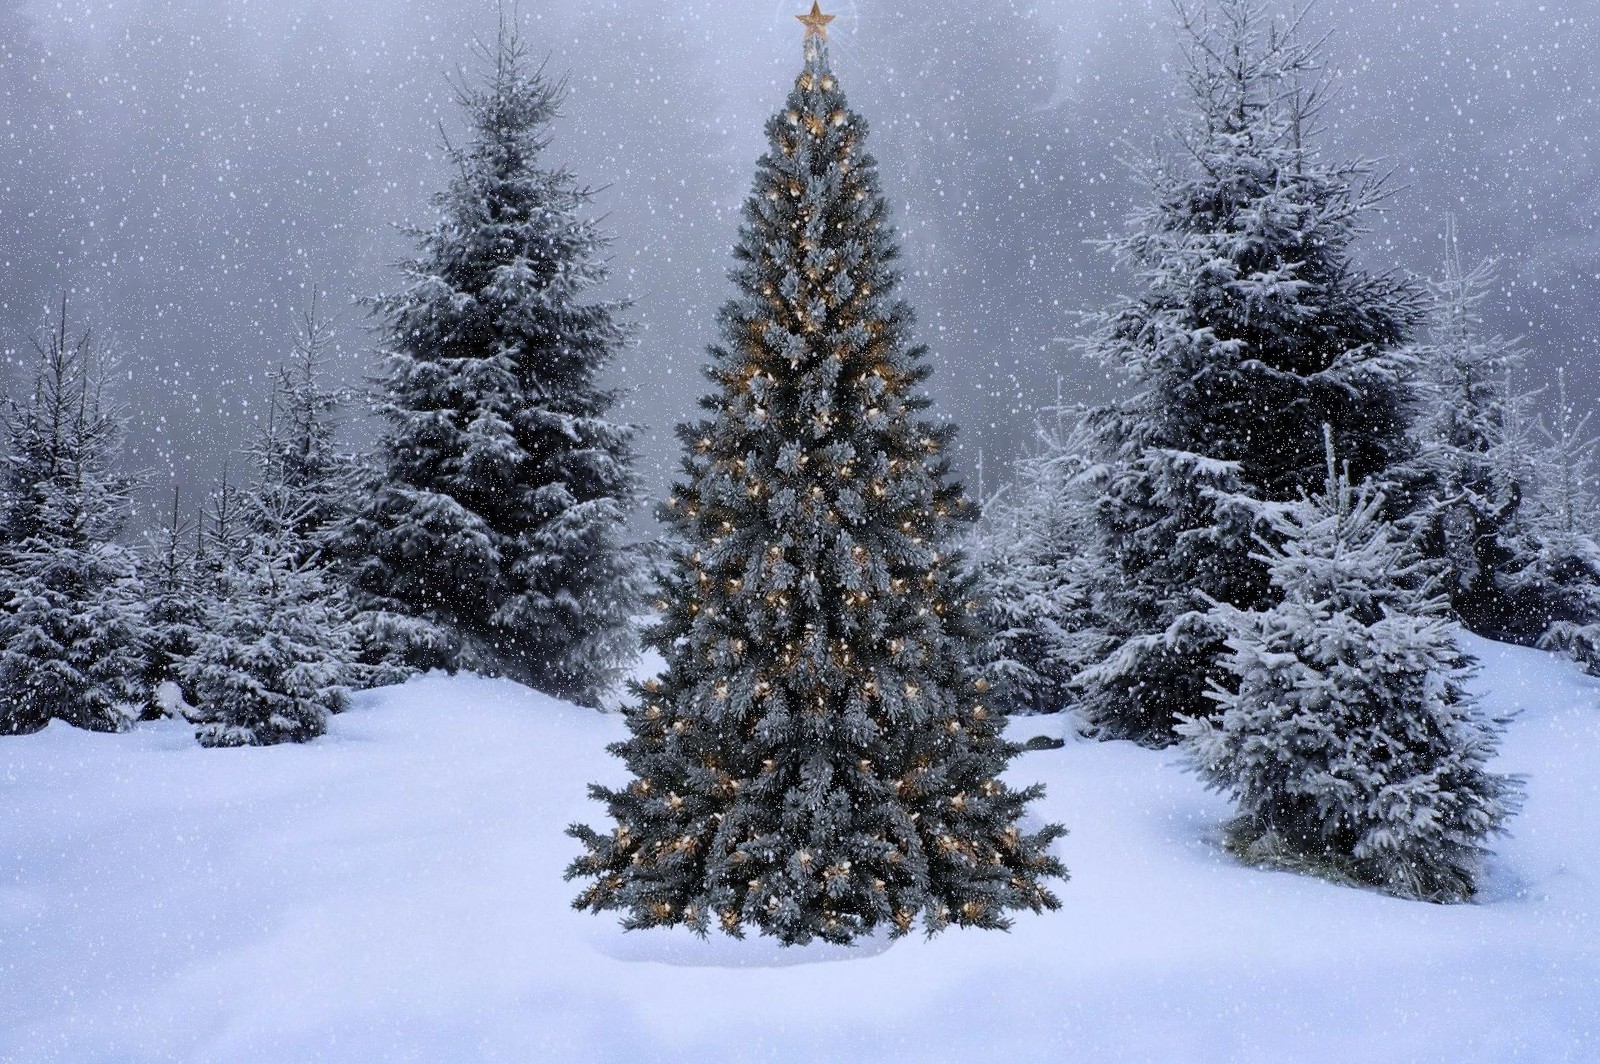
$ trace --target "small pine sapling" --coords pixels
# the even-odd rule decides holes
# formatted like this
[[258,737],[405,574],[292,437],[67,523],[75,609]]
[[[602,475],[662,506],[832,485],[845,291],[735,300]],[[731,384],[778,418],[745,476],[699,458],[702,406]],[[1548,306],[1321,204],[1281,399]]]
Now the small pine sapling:
[[1261,506],[1273,537],[1259,539],[1260,559],[1282,600],[1270,609],[1247,611],[1219,603],[1214,610],[1227,638],[1223,665],[1229,682],[1213,685],[1214,714],[1183,719],[1179,727],[1188,761],[1208,786],[1234,799],[1238,816],[1226,827],[1229,847],[1247,861],[1309,871],[1386,890],[1400,896],[1439,902],[1468,901],[1479,889],[1488,840],[1502,831],[1519,804],[1519,781],[1487,771],[1504,723],[1488,717],[1467,688],[1474,667],[1457,643],[1458,629],[1414,545],[1383,519],[1384,497],[1336,470],[1331,434],[1322,494],[1292,503]]

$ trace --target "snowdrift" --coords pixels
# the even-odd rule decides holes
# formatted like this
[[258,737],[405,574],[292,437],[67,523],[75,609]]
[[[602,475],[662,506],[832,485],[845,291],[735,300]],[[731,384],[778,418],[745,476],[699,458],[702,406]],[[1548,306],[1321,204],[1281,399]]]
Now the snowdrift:
[[[564,826],[601,817],[584,787],[622,775],[603,747],[622,735],[621,722],[500,681],[435,676],[361,696],[324,739],[299,747],[203,751],[186,728],[167,723],[112,737],[54,725],[37,735],[0,740],[0,1059],[9,1062],[193,1062],[868,1061],[1042,1061],[1483,1062],[1600,1060],[1600,684],[1552,655],[1472,641],[1485,666],[1478,683],[1496,712],[1519,711],[1496,768],[1528,775],[1528,802],[1492,866],[1479,904],[1438,907],[1239,865],[1213,841],[1227,808],[1177,767],[1175,756],[1119,743],[1077,743],[1020,757],[1013,776],[1050,787],[1038,811],[1072,829],[1059,850],[1072,872],[1059,913],[1020,917],[1015,930],[784,950],[764,940],[696,939],[683,932],[622,932],[609,920],[571,911],[561,872],[576,850]],[[1036,717],[1013,724],[1021,738],[1062,725]]]

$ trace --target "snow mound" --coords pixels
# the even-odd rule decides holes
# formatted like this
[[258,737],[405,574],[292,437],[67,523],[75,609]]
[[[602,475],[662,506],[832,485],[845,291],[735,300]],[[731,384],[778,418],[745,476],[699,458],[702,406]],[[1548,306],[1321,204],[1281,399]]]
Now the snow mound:
[[[1496,857],[1480,904],[1436,907],[1237,864],[1212,841],[1227,808],[1177,767],[1176,757],[1120,743],[1078,743],[1022,756],[1012,775],[1050,787],[1037,812],[1073,830],[1059,848],[1073,875],[1058,913],[1021,917],[1012,933],[951,931],[937,938],[796,949],[661,931],[623,933],[608,919],[574,912],[561,873],[577,847],[562,831],[573,820],[599,821],[585,785],[623,776],[603,747],[623,734],[621,718],[579,709],[506,682],[433,676],[361,696],[325,737],[305,746],[204,751],[180,724],[145,725],[130,735],[93,735],[59,725],[0,743],[0,1060],[15,1064],[193,1062],[924,1061],[1588,1062],[1600,1052],[1600,683],[1548,654],[1472,640],[1490,710],[1517,714],[1496,769],[1528,775],[1528,803]],[[1061,728],[1057,720],[1020,719],[1022,736]]]

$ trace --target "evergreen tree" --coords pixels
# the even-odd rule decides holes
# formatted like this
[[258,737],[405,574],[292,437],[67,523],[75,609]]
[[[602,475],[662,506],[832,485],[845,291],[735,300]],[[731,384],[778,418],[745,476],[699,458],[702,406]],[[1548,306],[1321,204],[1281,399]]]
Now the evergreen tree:
[[642,587],[636,561],[620,539],[636,490],[631,465],[632,427],[609,420],[618,396],[597,380],[627,340],[618,303],[593,300],[590,293],[606,279],[605,238],[582,214],[593,196],[565,171],[540,165],[563,90],[531,66],[513,27],[502,21],[484,85],[459,92],[470,123],[470,143],[448,149],[459,174],[435,201],[440,217],[432,229],[415,232],[420,254],[405,263],[406,288],[372,303],[382,321],[385,361],[378,409],[389,425],[382,443],[380,482],[348,530],[345,553],[368,605],[442,624],[457,637],[449,665],[499,672],[560,696],[592,701],[618,678],[636,649],[632,626]]
[[1520,800],[1517,781],[1485,769],[1498,744],[1500,722],[1488,719],[1466,687],[1473,667],[1458,645],[1445,600],[1426,577],[1432,566],[1383,519],[1384,497],[1336,472],[1330,431],[1325,488],[1317,498],[1259,507],[1275,537],[1260,539],[1261,558],[1282,601],[1264,610],[1244,611],[1219,603],[1215,614],[1228,635],[1224,666],[1233,682],[1212,688],[1218,712],[1179,724],[1189,761],[1209,786],[1236,800],[1239,814],[1227,829],[1230,846],[1247,860],[1311,870],[1383,888],[1398,895],[1436,901],[1466,901],[1477,889],[1486,839],[1501,831]]
[[1142,290],[1095,317],[1086,352],[1127,383],[1127,395],[1090,413],[1102,486],[1095,517],[1110,590],[1101,604],[1111,650],[1079,676],[1086,717],[1102,734],[1164,745],[1176,715],[1202,713],[1222,642],[1206,611],[1207,598],[1247,608],[1269,603],[1274,594],[1253,552],[1254,516],[1237,499],[1288,500],[1315,487],[1320,475],[1320,424],[1329,423],[1357,478],[1383,470],[1407,451],[1412,361],[1402,346],[1418,314],[1415,293],[1401,281],[1360,271],[1351,257],[1363,216],[1384,194],[1365,163],[1329,164],[1314,149],[1320,100],[1317,50],[1267,14],[1259,0],[1210,0],[1198,14],[1182,8],[1191,114],[1172,159],[1155,162],[1145,174],[1152,200],[1131,217],[1129,232],[1108,245]]
[[1600,547],[1588,530],[1594,528],[1597,515],[1592,492],[1593,461],[1597,442],[1588,432],[1589,415],[1577,416],[1569,400],[1564,368],[1557,375],[1557,405],[1549,424],[1539,424],[1546,445],[1535,453],[1537,484],[1528,538],[1537,550],[1531,563],[1518,574],[1517,588],[1541,603],[1542,630],[1537,645],[1566,652],[1592,673],[1600,676]]
[[1090,501],[1085,492],[1087,463],[1080,434],[1066,428],[1057,409],[1054,426],[1039,432],[1039,449],[1016,462],[1016,481],[987,502],[972,545],[983,617],[992,635],[984,654],[984,674],[1012,711],[1051,712],[1064,708],[1072,698],[1072,679],[1099,654],[1102,637],[1094,610],[1097,560],[1091,552]]
[[1449,221],[1444,279],[1434,285],[1430,343],[1419,349],[1424,371],[1418,383],[1421,410],[1416,429],[1418,452],[1394,478],[1416,497],[1406,524],[1415,529],[1425,553],[1443,564],[1446,591],[1458,616],[1469,629],[1491,638],[1529,642],[1542,632],[1541,606],[1519,575],[1533,560],[1519,520],[1525,496],[1532,490],[1530,458],[1515,440],[1516,419],[1527,399],[1510,391],[1509,383],[1523,361],[1522,351],[1511,340],[1485,335],[1479,307],[1495,281],[1492,261],[1468,270],[1462,269],[1453,219]]
[[194,699],[199,741],[205,746],[245,746],[307,741],[324,733],[328,714],[340,711],[346,702],[349,666],[356,654],[347,599],[315,558],[304,559],[304,540],[292,530],[307,520],[306,511],[286,509],[280,501],[265,497],[258,505],[252,526],[229,551],[217,553],[219,564],[193,648],[182,664],[183,683]]
[[207,746],[265,745],[311,740],[324,732],[328,715],[342,710],[349,689],[388,679],[361,659],[363,629],[359,624],[346,587],[328,571],[323,553],[345,512],[344,495],[354,481],[353,465],[333,449],[337,396],[323,388],[319,380],[320,354],[327,335],[313,304],[304,321],[295,365],[278,374],[264,431],[250,449],[257,475],[249,492],[240,494],[225,481],[214,499],[208,541],[199,553],[207,591],[180,673],[200,725],[197,738]]
[[103,394],[108,364],[88,333],[70,338],[64,298],[57,324],[45,340],[35,342],[38,358],[32,390],[25,400],[9,402],[4,413],[9,452],[0,474],[4,537],[0,541],[0,733],[32,732],[57,719],[91,730],[120,731],[140,712],[143,628],[134,555],[118,541],[127,519],[133,482],[119,468],[123,421]]
[[221,480],[209,498],[209,506],[203,510],[197,522],[194,561],[197,579],[205,596],[214,596],[220,592],[244,545],[249,530],[248,497],[232,482],[229,467],[224,463]]
[[703,935],[713,924],[738,937],[750,925],[788,944],[848,941],[881,927],[904,935],[920,916],[929,933],[950,925],[1005,927],[1012,910],[1056,907],[1044,881],[1064,873],[1047,849],[1061,828],[1025,832],[1018,821],[1040,787],[1014,790],[1000,778],[1016,748],[1001,738],[1002,721],[968,668],[983,640],[962,559],[949,545],[967,503],[947,472],[951,429],[925,417],[925,349],[911,345],[912,311],[895,297],[897,251],[862,119],[850,111],[828,60],[823,17],[815,8],[807,20],[805,63],[783,110],[772,118],[735,251],[737,296],[720,313],[722,344],[713,347],[706,419],[681,428],[688,455],[665,516],[686,541],[650,642],[668,661],[664,678],[645,685],[627,717],[630,738],[612,747],[635,778],[623,789],[591,788],[616,822],[610,833],[574,826],[585,849],[568,874],[593,880],[576,905],[623,912],[625,927],[683,925]]
[[163,688],[167,683],[182,685],[183,661],[193,652],[205,606],[198,567],[199,549],[196,522],[185,519],[180,508],[180,491],[174,486],[170,518],[157,533],[146,538],[146,549],[138,562],[144,592],[146,641],[144,680],[147,700],[142,719],[158,719],[174,709]]
[[334,336],[330,325],[319,309],[320,293],[314,288],[294,336],[291,359],[274,376],[268,426],[251,450],[257,473],[257,495],[282,499],[268,508],[296,513],[299,524],[292,531],[309,551],[324,552],[350,515],[353,496],[359,486],[359,469],[355,457],[338,449],[339,416],[347,400],[345,392],[326,383]]
[[[326,384],[334,339],[332,328],[320,311],[320,294],[314,287],[295,334],[291,359],[274,377],[268,424],[250,451],[257,477],[248,504],[248,525],[276,541],[292,540],[296,563],[322,568],[338,564],[338,543],[354,514],[355,502],[371,479],[355,457],[337,447],[340,417],[348,398],[343,390]],[[448,643],[447,635],[427,619],[407,616],[374,603],[363,609],[353,609],[341,580],[329,578],[323,582],[340,601],[328,604],[329,616],[350,627],[339,639],[357,648],[344,664],[343,681],[355,689],[402,681],[416,671],[406,660],[414,656],[424,661]],[[292,527],[276,527],[284,515],[295,515]]]

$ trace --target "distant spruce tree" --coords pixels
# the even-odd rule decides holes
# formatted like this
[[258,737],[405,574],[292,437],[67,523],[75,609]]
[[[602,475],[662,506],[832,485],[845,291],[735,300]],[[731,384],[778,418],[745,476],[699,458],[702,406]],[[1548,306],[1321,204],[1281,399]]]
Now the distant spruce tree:
[[673,925],[740,936],[752,927],[785,943],[847,942],[883,927],[898,937],[920,920],[930,933],[948,926],[1006,927],[1013,910],[1057,907],[1045,881],[1065,873],[1048,850],[1060,827],[1025,830],[1018,821],[1041,788],[1014,789],[1001,777],[1017,748],[1001,738],[1002,719],[970,670],[983,641],[970,581],[950,541],[968,505],[947,472],[951,429],[927,419],[925,350],[911,344],[912,311],[894,297],[896,248],[861,117],[851,112],[828,61],[824,16],[814,8],[807,22],[804,66],[783,110],[772,118],[735,253],[737,295],[721,312],[722,343],[713,348],[706,419],[680,429],[688,454],[665,515],[683,541],[650,642],[668,661],[664,678],[644,685],[627,716],[630,738],[612,747],[634,778],[622,789],[592,788],[615,822],[609,832],[573,827],[585,848],[568,875],[590,881],[576,905],[620,912],[627,928]]
[[128,517],[133,480],[119,468],[123,418],[105,395],[108,361],[88,332],[71,337],[64,298],[58,320],[48,336],[35,342],[37,360],[31,390],[4,408],[7,449],[0,481],[0,733],[33,732],[58,719],[94,731],[124,729],[143,709],[142,675],[145,634],[135,557],[119,540]]
[[205,746],[246,746],[308,741],[324,733],[328,716],[345,707],[356,650],[351,609],[343,589],[305,549],[304,539],[293,530],[308,518],[304,510],[287,509],[281,495],[251,499],[251,522],[219,559],[190,652],[181,665],[182,684],[193,700],[198,740]]
[[[400,682],[416,672],[408,659],[415,656],[424,660],[449,643],[449,635],[429,620],[399,613],[373,601],[358,609],[342,585],[351,568],[339,554],[340,544],[372,479],[357,457],[340,447],[337,436],[350,398],[346,390],[329,382],[335,337],[331,324],[322,311],[320,293],[314,286],[296,328],[290,359],[274,374],[267,426],[249,450],[256,477],[246,504],[245,522],[277,542],[288,538],[298,563],[337,571],[325,580],[327,593],[341,599],[329,605],[329,617],[350,628],[339,640],[356,648],[345,664],[344,682],[354,689]],[[278,527],[285,514],[293,516],[290,528]]]
[[1313,871],[1430,901],[1466,901],[1477,891],[1487,839],[1500,832],[1519,804],[1520,784],[1485,768],[1498,745],[1501,723],[1487,717],[1467,688],[1472,663],[1456,644],[1456,626],[1427,574],[1434,567],[1383,518],[1384,498],[1368,487],[1352,488],[1347,470],[1336,471],[1330,431],[1325,489],[1296,503],[1260,505],[1273,537],[1260,539],[1261,557],[1282,600],[1260,611],[1215,607],[1229,649],[1221,662],[1232,682],[1212,686],[1217,712],[1179,724],[1190,762],[1209,786],[1235,799],[1239,815],[1228,827],[1229,846],[1248,860]]
[[144,680],[147,701],[141,718],[148,720],[167,716],[178,708],[166,697],[165,684],[176,684],[182,689],[183,663],[193,651],[206,605],[198,563],[200,552],[200,533],[197,522],[184,516],[179,488],[174,487],[169,518],[158,531],[148,535],[138,563],[143,586],[146,638]]
[[1073,700],[1073,679],[1104,650],[1095,608],[1100,560],[1095,556],[1090,492],[1093,480],[1080,431],[1066,423],[1063,411],[1056,411],[1041,426],[1036,450],[1016,462],[1016,480],[987,502],[969,550],[974,559],[983,618],[991,634],[983,656],[983,671],[1008,708],[1016,712],[1054,712],[1064,708]]
[[321,293],[314,287],[297,322],[289,359],[273,375],[268,424],[252,446],[250,455],[256,471],[256,496],[281,496],[285,506],[275,507],[297,515],[293,531],[307,552],[325,552],[351,513],[360,483],[360,467],[355,456],[339,448],[337,440],[342,414],[350,400],[345,390],[328,383],[334,339],[333,328],[321,308]]
[[1111,649],[1078,677],[1084,715],[1102,735],[1168,744],[1178,715],[1202,713],[1224,642],[1207,617],[1208,599],[1248,608],[1269,604],[1276,595],[1254,553],[1255,517],[1236,499],[1288,500],[1316,487],[1321,475],[1321,425],[1328,422],[1357,479],[1384,469],[1407,452],[1413,365],[1404,345],[1420,313],[1417,295],[1405,282],[1360,271],[1351,258],[1363,215],[1385,195],[1366,163],[1327,163],[1314,149],[1320,100],[1318,47],[1270,16],[1259,0],[1210,0],[1196,11],[1181,7],[1191,111],[1174,153],[1147,170],[1150,203],[1133,214],[1128,233],[1108,245],[1142,290],[1095,317],[1086,352],[1127,383],[1127,395],[1090,413],[1102,478],[1095,518],[1108,591],[1100,605]]
[[1590,415],[1578,416],[1569,398],[1564,367],[1557,373],[1555,410],[1538,425],[1544,446],[1532,450],[1536,489],[1522,527],[1532,560],[1510,580],[1515,591],[1540,602],[1538,646],[1566,652],[1593,674],[1600,675],[1600,548],[1594,533],[1600,514],[1593,494],[1594,458],[1599,443],[1589,429]]
[[634,427],[611,420],[618,396],[598,382],[627,340],[620,304],[592,298],[607,274],[604,236],[583,214],[592,197],[567,171],[540,165],[564,90],[531,65],[514,26],[502,19],[483,84],[459,89],[470,126],[470,143],[447,150],[459,173],[435,202],[440,218],[431,229],[414,231],[420,253],[403,264],[406,287],[371,303],[382,324],[383,367],[376,407],[387,423],[374,492],[350,524],[342,549],[366,606],[424,619],[452,632],[455,644],[443,663],[506,675],[551,693],[590,703],[617,680],[637,649],[631,621],[641,607],[643,576],[621,537],[636,491],[630,448]]
[[354,461],[334,448],[340,397],[321,382],[329,334],[312,298],[298,333],[293,362],[275,374],[266,423],[249,450],[255,478],[242,492],[225,482],[214,497],[209,542],[200,553],[204,594],[180,670],[202,744],[210,746],[267,745],[311,740],[325,732],[327,717],[345,707],[349,690],[381,681],[373,674],[385,666],[362,662],[363,633],[347,587],[328,567],[327,554],[349,511],[348,498],[358,479]]
[[1404,524],[1413,529],[1425,554],[1438,560],[1444,568],[1443,588],[1458,616],[1469,629],[1490,638],[1530,643],[1545,631],[1547,611],[1536,583],[1523,578],[1538,553],[1526,533],[1524,507],[1535,491],[1533,457],[1520,430],[1530,397],[1515,394],[1509,386],[1524,360],[1517,343],[1485,332],[1480,306],[1494,284],[1494,264],[1488,261],[1466,270],[1460,260],[1453,218],[1449,220],[1444,276],[1434,284],[1429,341],[1418,349],[1423,369],[1418,382],[1421,413],[1416,424],[1417,452],[1393,477],[1412,498]]

